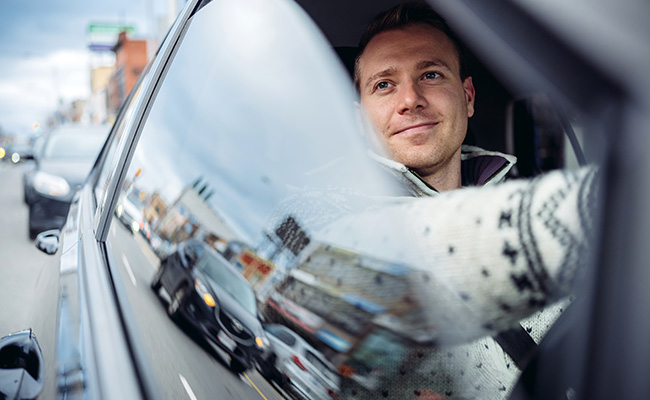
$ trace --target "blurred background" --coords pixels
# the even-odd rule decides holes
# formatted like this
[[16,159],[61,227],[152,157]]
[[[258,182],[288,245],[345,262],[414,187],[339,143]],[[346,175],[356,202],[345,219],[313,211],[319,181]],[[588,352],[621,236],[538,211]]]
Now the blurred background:
[[[0,337],[24,328],[32,311],[44,304],[38,304],[36,291],[39,280],[46,280],[48,276],[42,268],[46,257],[35,248],[30,237],[30,227],[40,221],[56,222],[58,215],[67,211],[68,203],[77,185],[71,175],[63,172],[62,166],[80,176],[88,170],[100,145],[82,146],[78,140],[56,152],[50,161],[49,152],[57,146],[47,144],[46,137],[54,137],[56,132],[78,130],[90,137],[92,132],[99,131],[103,141],[120,105],[159,46],[167,31],[184,5],[186,0],[118,0],[104,1],[58,0],[1,0],[0,5],[0,131],[0,278]],[[55,173],[49,170],[36,171],[57,164]],[[48,193],[44,200],[39,194],[44,191]],[[43,151],[38,159],[39,145]]]
[[95,1],[1,0],[0,5],[0,108],[0,147],[15,142],[27,142],[58,125],[69,123],[111,123],[120,104],[149,60],[155,52],[186,0],[129,0]]

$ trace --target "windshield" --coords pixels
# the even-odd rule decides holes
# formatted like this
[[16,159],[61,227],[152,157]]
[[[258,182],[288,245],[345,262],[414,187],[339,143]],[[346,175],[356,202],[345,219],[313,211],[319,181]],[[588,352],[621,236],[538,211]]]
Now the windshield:
[[257,313],[255,297],[253,290],[243,279],[226,264],[226,261],[211,253],[207,252],[205,256],[201,259],[197,265],[199,269],[203,271],[213,284],[215,284],[224,290],[246,310],[253,315]]
[[62,132],[53,134],[46,143],[43,153],[43,159],[63,159],[90,160],[97,156],[98,152],[107,137],[99,133],[90,130],[87,132],[83,131],[73,132]]

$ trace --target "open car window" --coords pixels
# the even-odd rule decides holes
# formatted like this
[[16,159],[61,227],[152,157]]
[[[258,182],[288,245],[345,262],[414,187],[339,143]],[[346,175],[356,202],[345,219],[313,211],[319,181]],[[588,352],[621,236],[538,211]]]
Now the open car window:
[[[211,372],[222,351],[228,354],[223,364],[238,373],[254,367],[272,351],[261,324],[282,324],[306,340],[334,366],[321,365],[339,387],[329,389],[343,396],[406,398],[435,388],[441,394],[478,397],[507,390],[519,376],[512,357],[499,348],[496,336],[514,326],[540,336],[546,328],[518,323],[553,302],[549,321],[556,319],[569,299],[564,297],[584,245],[585,215],[557,205],[567,186],[574,205],[582,200],[580,188],[589,186],[593,172],[578,168],[585,162],[580,151],[568,150],[581,145],[580,117],[562,120],[543,99],[509,96],[498,100],[500,136],[476,136],[474,145],[491,144],[503,152],[510,146],[525,162],[510,177],[530,177],[556,169],[579,170],[574,174],[557,173],[537,186],[515,178],[507,190],[469,188],[449,195],[414,197],[414,183],[400,178],[406,169],[395,168],[379,149],[361,111],[347,71],[332,45],[297,4],[289,1],[268,2],[223,0],[204,3],[181,29],[179,43],[170,54],[148,101],[131,100],[147,107],[141,120],[133,122],[126,115],[108,152],[95,189],[98,202],[112,194],[117,202],[108,212],[109,229],[104,245],[129,314],[126,322],[144,351],[143,365],[171,399],[184,394],[188,381],[199,398],[219,391],[224,382],[239,382],[236,375],[221,374],[217,381]],[[208,268],[212,252],[219,252],[219,261],[241,274],[255,298],[245,298],[246,315],[238,314],[237,297],[245,291],[226,287],[227,279]],[[195,242],[210,248],[196,264],[182,258]],[[503,378],[475,384],[496,359]],[[566,225],[555,225],[557,216],[569,218]],[[115,194],[106,192],[110,185],[117,185]],[[504,288],[496,294],[484,288]],[[246,388],[236,395],[246,399]]]

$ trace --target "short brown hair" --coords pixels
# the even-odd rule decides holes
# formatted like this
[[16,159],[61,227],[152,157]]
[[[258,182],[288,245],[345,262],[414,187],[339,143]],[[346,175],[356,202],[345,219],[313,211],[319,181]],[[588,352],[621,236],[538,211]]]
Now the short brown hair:
[[361,38],[358,48],[358,54],[355,61],[354,68],[354,84],[358,91],[360,88],[360,76],[359,68],[360,60],[367,45],[376,35],[390,30],[403,29],[409,26],[417,24],[425,24],[437,29],[447,36],[452,42],[456,50],[460,68],[459,72],[461,80],[465,80],[469,75],[466,64],[464,53],[464,48],[447,24],[443,17],[429,7],[426,3],[410,1],[402,3],[387,10],[375,16],[366,28]]

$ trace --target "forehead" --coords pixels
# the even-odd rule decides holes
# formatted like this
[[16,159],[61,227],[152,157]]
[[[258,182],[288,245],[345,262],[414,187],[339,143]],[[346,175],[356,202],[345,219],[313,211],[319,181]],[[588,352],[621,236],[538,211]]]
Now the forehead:
[[455,71],[459,70],[458,54],[452,41],[442,31],[425,24],[417,24],[402,28],[382,32],[373,37],[365,48],[359,61],[359,70],[361,77],[367,76],[385,68],[396,68],[408,66],[410,61],[416,62],[440,60],[444,62]]

